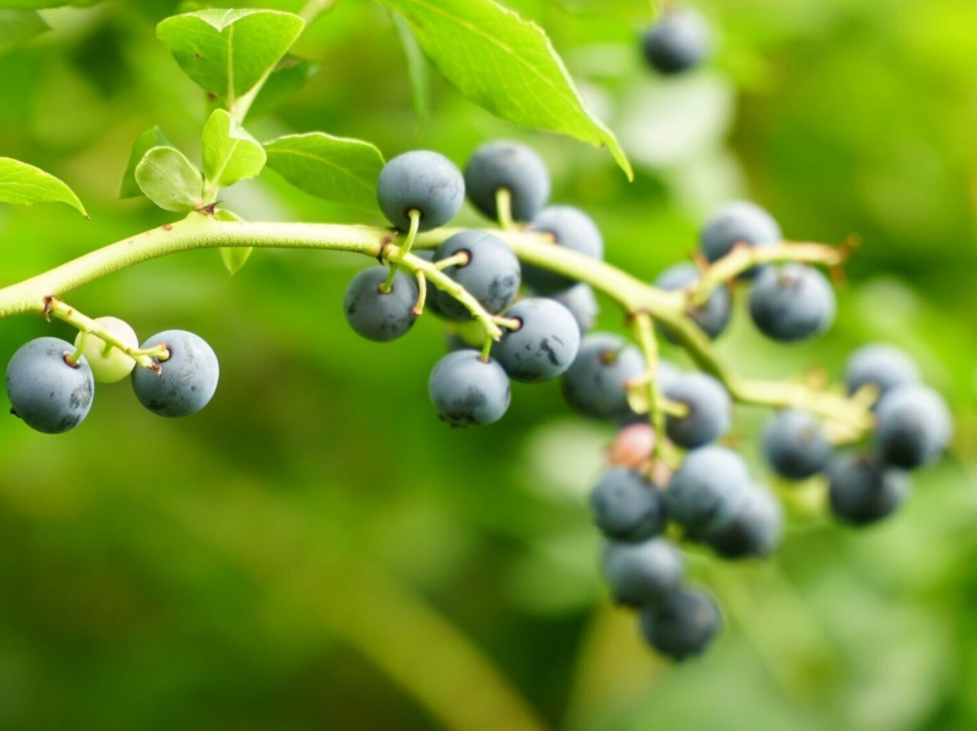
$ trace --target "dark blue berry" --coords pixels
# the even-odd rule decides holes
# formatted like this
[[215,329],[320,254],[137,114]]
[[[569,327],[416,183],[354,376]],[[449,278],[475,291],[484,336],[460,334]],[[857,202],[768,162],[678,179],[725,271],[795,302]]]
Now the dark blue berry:
[[494,360],[483,361],[479,352],[475,350],[460,350],[448,354],[437,363],[430,376],[429,385],[430,397],[442,420],[459,427],[491,424],[501,419],[509,407],[511,396],[510,382],[503,368]]
[[645,361],[639,350],[615,334],[595,333],[583,337],[577,357],[562,378],[562,389],[565,399],[572,408],[583,415],[598,419],[625,418],[633,413],[627,400],[627,384],[645,374]]
[[590,495],[590,505],[597,527],[609,538],[621,541],[641,541],[659,534],[665,529],[666,518],[662,491],[636,471],[624,468],[619,468],[606,472]]
[[739,501],[729,521],[707,537],[706,541],[719,556],[730,560],[767,556],[775,550],[781,541],[783,525],[783,514],[780,504],[768,490],[758,486],[753,486],[746,491]]
[[410,211],[417,210],[421,213],[419,231],[426,231],[440,227],[452,220],[458,213],[464,201],[465,193],[464,180],[460,172],[452,162],[438,153],[423,150],[405,153],[390,160],[381,171],[378,182],[378,202],[385,216],[398,230],[407,231],[410,227]]
[[886,464],[904,469],[915,469],[931,462],[940,457],[948,446],[953,430],[952,418],[944,399],[931,388],[921,384],[909,384],[889,390],[877,406],[877,422],[876,447],[879,455]]
[[680,661],[702,654],[721,629],[722,618],[715,600],[704,591],[683,587],[671,594],[659,605],[643,609],[640,614],[640,626],[642,634],[652,648],[673,660]]
[[685,416],[667,415],[666,428],[669,438],[677,445],[686,449],[694,449],[715,441],[729,430],[732,420],[732,402],[727,391],[715,378],[703,373],[687,373],[667,380],[663,388],[664,395],[670,400],[688,407]]
[[[521,276],[519,261],[507,244],[496,236],[482,231],[469,230],[454,235],[447,239],[436,252],[435,259],[439,261],[464,251],[468,256],[467,264],[450,266],[443,271],[462,286],[491,314],[499,314],[512,303],[519,291]],[[449,319],[461,321],[471,319],[469,311],[459,302],[446,292],[432,291],[429,297],[436,302],[438,312]]]
[[518,330],[505,330],[502,338],[493,350],[493,354],[512,379],[522,382],[536,383],[552,379],[564,373],[574,361],[580,346],[580,330],[572,314],[562,305],[552,299],[538,298],[528,298],[518,302],[506,313],[506,317],[517,320],[520,324]]
[[137,399],[149,410],[164,417],[182,417],[197,413],[207,405],[216,391],[219,379],[219,365],[215,353],[203,339],[192,333],[180,330],[168,330],[151,337],[142,344],[142,349],[148,349],[165,344],[169,354],[166,360],[156,360],[162,370],[158,374],[151,369],[138,367],[132,373],[132,386]]
[[552,296],[552,298],[564,305],[573,315],[582,333],[587,332],[593,328],[595,324],[600,311],[596,297],[590,285],[583,283],[578,283],[570,288]]
[[603,571],[615,601],[619,604],[636,607],[647,607],[659,605],[680,589],[685,570],[683,557],[674,544],[664,539],[656,538],[638,543],[609,542],[605,548],[603,560]]
[[[713,291],[705,305],[690,308],[689,315],[710,338],[715,339],[727,328],[731,314],[731,297],[728,289],[721,287]],[[655,282],[655,286],[666,291],[675,291],[685,289],[699,280],[699,271],[693,263],[680,263],[664,271]],[[665,335],[673,339],[666,327],[663,331]]]
[[416,319],[414,308],[418,295],[417,285],[413,279],[402,272],[397,271],[389,292],[380,291],[389,274],[388,267],[376,266],[359,273],[348,286],[344,299],[344,311],[347,320],[353,330],[363,337],[376,342],[387,342],[401,337],[410,330]]
[[889,391],[900,386],[920,382],[920,373],[913,359],[901,349],[887,344],[873,344],[861,348],[853,353],[847,361],[845,379],[849,394],[853,394],[865,386],[871,385],[878,389],[880,399]]
[[[700,235],[700,247],[709,262],[715,262],[730,253],[736,245],[741,244],[757,247],[781,243],[783,238],[782,232],[777,222],[767,211],[753,203],[745,201],[735,201],[720,208],[712,215],[703,228]],[[763,267],[756,267],[741,275],[747,279],[752,279]]]
[[711,43],[709,25],[701,14],[691,9],[681,8],[666,11],[657,22],[645,31],[643,38],[643,49],[647,60],[654,69],[663,74],[670,75],[677,74],[691,69],[701,64],[709,56]]
[[810,266],[789,264],[779,267],[770,267],[764,270],[758,278],[750,300],[750,313],[755,324],[767,337],[784,342],[792,342],[808,338],[829,328],[834,320],[836,309],[835,296],[830,284],[820,272]]
[[500,189],[507,189],[511,195],[511,214],[515,221],[530,221],[548,201],[551,190],[551,182],[547,167],[534,150],[521,143],[506,141],[497,141],[483,145],[475,151],[465,171],[465,182],[469,198],[477,209],[493,220],[498,220],[497,194]]
[[763,453],[771,466],[778,474],[790,480],[803,480],[823,471],[831,458],[832,449],[818,420],[809,413],[801,410],[786,410],[771,418],[765,427],[762,440]]
[[888,516],[897,510],[908,497],[911,487],[909,476],[905,472],[887,467],[868,455],[846,453],[836,457],[829,468],[829,499],[833,513],[842,521],[859,526],[874,523]]
[[730,520],[740,500],[751,484],[745,463],[734,451],[718,446],[709,446],[692,451],[687,455],[683,464],[673,476],[664,493],[667,516],[695,534],[704,535],[720,528]]
[[[604,254],[604,244],[600,231],[590,217],[578,209],[568,206],[553,206],[543,210],[534,217],[530,230],[535,232],[550,234],[556,244],[596,259],[602,259]],[[551,295],[564,291],[575,285],[574,280],[539,267],[526,265],[523,272],[525,283],[540,294]]]
[[8,365],[6,373],[6,385],[13,413],[36,431],[51,434],[64,433],[79,425],[87,416],[94,398],[94,377],[86,359],[82,356],[76,365],[70,364],[64,359],[75,352],[75,348],[68,342],[52,337],[43,337],[28,342],[17,350]]

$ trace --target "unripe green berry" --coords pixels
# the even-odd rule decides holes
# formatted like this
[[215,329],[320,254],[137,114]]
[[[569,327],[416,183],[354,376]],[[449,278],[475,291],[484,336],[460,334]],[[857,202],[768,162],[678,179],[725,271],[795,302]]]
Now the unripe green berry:
[[[106,355],[106,342],[96,335],[88,334],[83,353],[91,368],[95,381],[99,383],[116,383],[128,377],[135,366],[135,361],[127,354],[115,347],[111,347]],[[128,346],[138,350],[139,344],[137,334],[125,321],[111,316],[96,318],[96,321]],[[79,347],[83,334],[79,332],[75,340],[75,348]]]

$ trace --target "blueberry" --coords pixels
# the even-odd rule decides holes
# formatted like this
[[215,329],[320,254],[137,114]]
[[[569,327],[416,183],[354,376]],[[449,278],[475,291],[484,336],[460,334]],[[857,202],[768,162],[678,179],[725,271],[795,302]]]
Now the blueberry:
[[944,399],[931,388],[920,384],[909,384],[889,390],[877,406],[877,421],[876,446],[879,456],[888,465],[905,469],[915,469],[935,460],[945,451],[953,432],[952,418]]
[[452,220],[460,210],[465,196],[465,184],[461,173],[452,162],[440,154],[429,151],[411,151],[391,159],[381,171],[378,182],[378,202],[384,214],[395,227],[403,231],[410,230],[410,210],[417,210],[421,213],[419,231],[426,231],[440,227]]
[[[468,253],[469,259],[467,264],[450,266],[443,271],[461,285],[491,314],[499,314],[509,306],[518,294],[521,278],[520,264],[516,256],[504,241],[491,234],[475,230],[468,230],[452,236],[439,247],[435,256],[435,260],[443,260],[461,252]],[[472,318],[467,309],[447,293],[433,290],[431,299],[436,300],[438,311],[450,319],[462,321]]]
[[645,361],[639,350],[614,334],[596,333],[583,337],[577,357],[562,378],[562,389],[564,397],[572,408],[583,415],[598,419],[623,418],[633,413],[628,404],[626,383],[645,374]]
[[728,523],[709,535],[706,541],[719,556],[731,560],[769,555],[776,549],[782,538],[783,516],[780,504],[768,490],[758,486],[753,486],[746,491],[739,501]]
[[[556,244],[596,259],[602,259],[604,254],[604,245],[601,233],[591,218],[578,209],[568,206],[553,206],[542,210],[534,218],[529,230],[540,233],[547,233],[553,236]],[[551,295],[567,290],[575,284],[573,280],[542,268],[526,265],[523,273],[525,283],[540,294]]]
[[[103,383],[116,383],[128,377],[135,366],[135,360],[118,348],[113,347],[106,352],[106,343],[96,335],[90,333],[85,340],[83,354],[91,369],[96,382]],[[138,349],[139,343],[136,333],[125,321],[114,317],[99,317],[96,321],[132,349]],[[75,349],[81,344],[82,334],[80,331],[75,340]]]
[[564,306],[553,300],[542,298],[530,298],[519,301],[506,313],[506,317],[517,320],[521,323],[518,330],[505,330],[501,340],[492,352],[510,377],[520,382],[537,383],[554,378],[564,373],[574,361],[580,345],[580,330],[573,316]]
[[600,311],[596,297],[591,286],[585,283],[578,283],[570,288],[556,294],[551,297],[564,305],[573,315],[582,333],[589,331],[594,327]]
[[642,634],[651,647],[673,660],[680,661],[702,654],[721,629],[722,618],[715,600],[704,591],[683,587],[668,596],[662,604],[644,609],[640,613],[640,626]]
[[429,385],[430,397],[442,420],[459,427],[491,424],[501,419],[509,407],[511,396],[510,382],[503,368],[494,360],[483,361],[479,352],[475,350],[460,350],[448,354],[437,363],[430,376]]
[[643,37],[643,48],[647,61],[654,69],[663,74],[672,75],[687,71],[701,64],[709,56],[711,43],[709,24],[699,12],[687,8],[667,10],[657,22],[645,31]]
[[662,491],[636,471],[622,467],[606,472],[590,495],[590,505],[597,527],[609,538],[621,541],[642,541],[661,533],[665,529],[666,519]]
[[687,455],[683,464],[673,476],[664,493],[666,510],[669,517],[693,533],[703,535],[719,529],[730,520],[742,496],[751,486],[745,463],[734,451],[718,446],[709,446],[692,451]]
[[603,572],[609,584],[615,601],[619,604],[636,607],[658,606],[678,590],[685,572],[684,560],[680,552],[672,542],[656,538],[639,543],[624,543],[612,541],[607,544],[603,558]]
[[853,353],[847,361],[845,381],[849,394],[853,394],[868,384],[875,386],[879,392],[879,399],[889,391],[900,386],[920,382],[920,373],[913,359],[901,349],[887,344],[873,344],[861,348]]
[[[720,208],[710,217],[700,233],[700,247],[709,262],[715,262],[730,253],[737,244],[744,244],[752,246],[764,246],[781,243],[783,238],[782,232],[777,222],[767,211],[753,203],[746,201],[735,201]],[[741,275],[747,279],[753,278],[764,267],[756,267]]]
[[777,341],[790,342],[804,339],[826,330],[833,323],[836,311],[835,295],[827,279],[814,268],[797,264],[790,264],[780,267],[769,267],[762,272],[758,279],[750,300],[750,312],[755,325],[767,336]]
[[[721,287],[714,290],[704,306],[691,308],[689,315],[710,338],[715,339],[727,328],[731,314],[731,297],[728,289]],[[655,282],[655,286],[666,291],[675,291],[684,289],[695,283],[699,278],[699,271],[693,263],[680,263],[664,271]],[[664,335],[672,339],[667,329],[663,329]]]
[[669,437],[676,445],[686,449],[694,449],[715,441],[730,429],[732,418],[732,402],[727,391],[715,378],[703,373],[687,373],[668,379],[663,390],[664,394],[669,400],[687,406],[687,414],[681,417],[669,414],[666,420],[666,430]]
[[818,420],[809,413],[801,410],[785,410],[771,418],[764,429],[762,440],[762,450],[767,460],[776,473],[790,480],[803,480],[823,471],[831,458],[832,448],[825,435]]
[[216,391],[219,379],[219,365],[216,355],[206,341],[192,333],[180,330],[170,330],[153,335],[142,344],[142,349],[149,349],[165,343],[170,356],[165,360],[156,360],[162,369],[159,374],[148,368],[137,368],[133,371],[131,383],[135,394],[142,405],[156,414],[167,417],[181,417],[197,413],[207,405]]
[[43,337],[28,342],[17,350],[8,365],[6,373],[6,387],[12,406],[12,412],[32,428],[43,433],[56,434],[67,432],[80,424],[88,414],[94,397],[94,379],[90,366],[83,355],[75,367],[66,363],[65,356],[74,353],[74,347],[68,342],[52,337]]
[[836,517],[845,522],[860,526],[870,524],[885,518],[897,510],[909,495],[911,485],[907,474],[899,470],[888,468],[870,456],[853,453],[845,453],[835,458],[828,470],[830,505]]
[[536,152],[524,144],[508,141],[495,141],[479,147],[472,156],[465,171],[465,182],[469,198],[477,209],[493,220],[498,220],[497,195],[498,189],[507,189],[511,195],[511,214],[515,221],[530,221],[548,201],[551,190],[551,183],[548,169]]
[[390,291],[384,294],[380,289],[387,279],[389,271],[387,267],[376,266],[359,273],[350,283],[344,296],[344,311],[347,321],[355,332],[367,339],[378,342],[387,342],[401,337],[410,330],[416,319],[413,309],[418,297],[417,285],[412,278],[399,271],[395,275]]

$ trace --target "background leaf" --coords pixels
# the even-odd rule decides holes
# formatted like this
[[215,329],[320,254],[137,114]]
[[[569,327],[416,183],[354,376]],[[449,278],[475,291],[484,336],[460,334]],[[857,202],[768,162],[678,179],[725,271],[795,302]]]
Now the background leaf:
[[[222,261],[228,273],[232,276],[238,272],[244,265],[250,257],[253,251],[253,247],[221,247],[219,251]],[[231,211],[226,209],[216,211],[214,215],[219,221],[242,221],[243,219]]]
[[412,86],[414,110],[418,123],[421,127],[426,125],[430,110],[430,88],[428,67],[422,51],[406,19],[398,13],[391,11],[391,17],[404,51],[408,76]]
[[239,181],[257,176],[265,165],[266,153],[261,145],[223,109],[213,111],[204,128],[202,138],[202,153],[203,171],[209,185],[213,187],[227,187]]
[[636,21],[649,21],[654,17],[658,4],[656,0],[553,0],[559,5],[569,11],[590,14],[596,14]]
[[49,26],[37,12],[29,10],[0,10],[0,55],[33,37],[48,30]]
[[268,166],[298,188],[316,197],[370,211],[376,210],[376,181],[384,162],[379,149],[372,144],[359,140],[335,137],[322,132],[283,136],[265,144]]
[[65,203],[75,208],[84,216],[88,217],[86,210],[77,196],[64,182],[52,175],[36,167],[20,161],[9,158],[0,158],[0,202],[18,205],[32,205],[40,203],[55,202]]
[[277,65],[257,95],[247,114],[247,119],[251,120],[262,116],[270,112],[290,96],[301,89],[321,69],[321,64],[315,61],[288,54]]
[[150,148],[161,146],[172,147],[172,145],[160,128],[157,126],[144,131],[134,142],[123,178],[120,186],[119,197],[123,199],[142,196],[143,193],[135,178],[135,171],[136,167]]
[[606,146],[629,178],[633,177],[631,166],[613,133],[588,112],[565,67],[542,28],[490,0],[382,0],[406,17],[422,49],[444,76],[464,94],[496,115],[519,125],[562,133],[598,146]]
[[203,181],[199,171],[180,151],[172,147],[159,146],[149,150],[135,168],[135,178],[143,193],[162,209],[175,212],[187,212],[197,209],[202,203]]

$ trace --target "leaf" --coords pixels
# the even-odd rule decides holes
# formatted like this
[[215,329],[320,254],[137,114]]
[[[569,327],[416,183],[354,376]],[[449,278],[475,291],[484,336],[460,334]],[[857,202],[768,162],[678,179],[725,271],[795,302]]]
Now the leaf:
[[145,131],[139,135],[133,145],[127,165],[120,187],[118,197],[122,199],[143,196],[142,191],[135,179],[135,168],[150,148],[161,146],[172,147],[172,145],[160,128],[156,126]]
[[241,180],[252,178],[260,173],[266,163],[266,153],[261,145],[223,109],[218,109],[212,113],[204,128],[202,138],[202,153],[203,171],[209,186],[213,188],[230,186]]
[[88,219],[88,214],[78,197],[64,182],[52,175],[32,165],[9,158],[0,158],[0,202],[27,206],[40,203],[59,202],[72,206]]
[[47,31],[49,27],[37,12],[29,10],[0,10],[0,54],[3,54],[33,37]]
[[[218,250],[225,267],[231,276],[235,275],[243,266],[251,255],[254,247],[222,247]],[[227,210],[219,210],[215,212],[215,216],[218,220],[236,222],[244,220],[231,211]]]
[[589,114],[565,67],[542,29],[491,0],[382,0],[385,4],[402,13],[408,21],[423,51],[445,77],[465,95],[501,118],[524,126],[562,133],[598,146],[607,146],[630,180],[634,177],[631,166],[613,133]]
[[391,11],[391,17],[403,47],[407,66],[408,77],[412,85],[414,108],[418,123],[422,127],[426,125],[430,109],[430,94],[428,68],[423,53],[406,20],[402,15]]
[[359,140],[334,137],[321,131],[280,137],[263,145],[268,155],[267,165],[296,187],[316,197],[370,211],[377,210],[376,189],[377,179],[384,163],[382,155],[374,145]]
[[248,120],[260,117],[268,113],[279,105],[288,97],[300,90],[321,69],[321,64],[309,59],[305,59],[292,55],[287,55],[278,64],[257,95],[247,115]]
[[158,146],[149,149],[135,168],[135,178],[143,193],[162,209],[175,212],[188,212],[197,209],[202,203],[203,181],[199,171],[178,149],[166,146]]
[[157,37],[169,50],[183,71],[203,89],[225,99],[229,107],[241,96],[249,91],[274,68],[300,34],[305,22],[298,16],[281,11],[240,9],[236,10],[204,10],[163,19],[157,26]]
[[653,19],[656,13],[658,3],[654,0],[556,0],[557,4],[571,12],[587,14],[597,14],[626,20],[647,22]]

